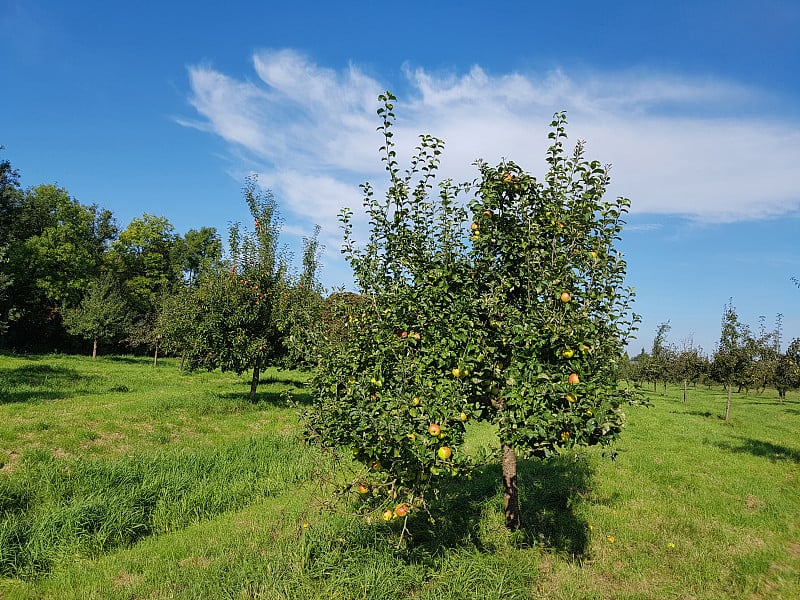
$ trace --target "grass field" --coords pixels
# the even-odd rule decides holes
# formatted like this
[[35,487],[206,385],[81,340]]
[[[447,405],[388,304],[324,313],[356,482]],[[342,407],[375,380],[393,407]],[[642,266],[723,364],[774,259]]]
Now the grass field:
[[[520,462],[524,529],[511,535],[503,526],[498,466],[481,469],[470,481],[450,484],[428,515],[409,520],[410,535],[398,546],[398,527],[358,517],[346,498],[327,511],[331,482],[351,476],[300,442],[299,406],[309,402],[300,373],[269,371],[254,404],[247,401],[248,377],[217,373],[181,374],[170,359],[153,368],[148,360],[130,357],[0,356],[0,597],[69,599],[220,598],[595,598],[800,599],[800,394],[792,392],[781,406],[775,393],[734,395],[731,421],[723,422],[725,396],[720,388],[691,390],[686,404],[676,387],[665,397],[651,393],[652,408],[630,408],[627,427],[612,456],[595,449],[546,463]],[[474,428],[469,441],[473,449],[494,443],[490,430]]]

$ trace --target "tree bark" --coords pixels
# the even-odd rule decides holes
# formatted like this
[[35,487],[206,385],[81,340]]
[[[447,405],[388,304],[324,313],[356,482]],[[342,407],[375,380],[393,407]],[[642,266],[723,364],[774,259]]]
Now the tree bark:
[[728,384],[727,389],[727,397],[725,415],[724,420],[727,422],[729,418],[731,403],[731,398],[732,388],[731,384]]
[[98,343],[96,338],[95,340],[94,338],[93,343],[92,358],[95,359],[97,354],[97,347]]
[[259,382],[260,370],[260,366],[257,361],[253,368],[253,373],[251,382],[250,395],[250,401],[255,403],[256,397],[257,387]]
[[505,515],[505,524],[508,529],[515,530],[519,528],[521,523],[518,489],[516,456],[513,448],[502,442],[502,473]]

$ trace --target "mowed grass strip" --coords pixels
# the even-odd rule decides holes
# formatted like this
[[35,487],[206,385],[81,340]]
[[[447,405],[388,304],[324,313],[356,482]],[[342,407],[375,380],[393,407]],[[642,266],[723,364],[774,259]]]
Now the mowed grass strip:
[[[682,390],[669,388],[667,397],[649,393],[653,407],[628,409],[629,425],[615,448],[568,454],[547,463],[520,461],[524,530],[510,534],[503,526],[498,467],[488,464],[467,481],[450,480],[429,514],[417,514],[407,521],[409,532],[399,540],[400,522],[388,524],[356,514],[357,496],[342,499],[333,512],[321,509],[331,490],[322,482],[346,476],[298,442],[297,409],[286,406],[280,394],[293,388],[302,402],[308,400],[290,380],[301,375],[275,373],[261,403],[246,403],[247,379],[218,374],[180,375],[176,369],[155,369],[134,360],[119,370],[137,388],[137,392],[66,393],[60,399],[42,398],[0,404],[0,410],[27,408],[17,417],[14,448],[23,448],[9,480],[51,465],[101,465],[109,482],[129,469],[138,473],[159,472],[176,512],[164,511],[157,522],[173,524],[128,543],[61,552],[43,577],[0,579],[0,597],[17,598],[577,598],[795,599],[800,595],[800,395],[793,392],[781,406],[775,394],[735,394],[731,421],[723,422],[725,395],[719,388],[690,390],[689,401],[682,403]],[[123,433],[126,441],[98,444],[73,441],[69,431],[36,429],[56,408],[68,419],[73,411],[93,416],[93,431]],[[232,463],[266,462],[262,467],[220,466],[219,478],[184,479],[182,460],[201,463],[210,472],[216,452]],[[230,504],[189,519],[189,506],[214,506],[214,493],[227,495],[231,486]],[[486,427],[476,427],[468,444],[475,450],[495,443]],[[288,473],[269,465],[272,453],[294,466]],[[130,418],[151,424],[153,433],[127,426]],[[242,488],[256,492],[237,496],[234,474],[241,473]],[[61,366],[84,373],[83,358]],[[144,490],[136,476],[120,487]],[[275,474],[255,480],[254,472]],[[101,385],[128,385],[112,379]],[[1,453],[13,447],[3,441]]]

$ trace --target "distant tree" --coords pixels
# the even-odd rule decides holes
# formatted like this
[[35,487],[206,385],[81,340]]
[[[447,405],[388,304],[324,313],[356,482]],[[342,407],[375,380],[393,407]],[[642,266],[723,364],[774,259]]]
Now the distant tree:
[[774,380],[774,384],[779,394],[779,400],[782,404],[785,399],[787,391],[800,388],[800,338],[793,340],[789,345],[785,354],[779,355],[775,371]]
[[129,309],[125,300],[120,293],[116,284],[109,276],[90,282],[87,291],[86,295],[78,307],[65,309],[63,314],[64,322],[69,332],[92,342],[92,358],[96,358],[98,342],[116,342],[121,340],[127,332],[130,326]]
[[312,236],[304,238],[303,263],[303,273],[286,287],[280,299],[278,320],[280,329],[283,334],[284,353],[284,363],[291,368],[307,368],[315,366],[317,362],[316,346],[323,329],[322,316],[324,302],[321,288],[317,279],[317,273],[319,266],[319,254],[320,248],[318,239],[319,227],[316,227]]
[[49,342],[55,343],[65,335],[59,314],[63,307],[75,307],[80,301],[90,280],[98,275],[108,241],[115,235],[116,229],[111,213],[94,205],[88,206],[80,203],[63,188],[53,185],[39,185],[26,190],[19,198],[14,210],[14,217],[10,231],[4,232],[8,239],[6,273],[13,281],[9,290],[10,337],[20,346],[34,346]]
[[758,336],[750,336],[747,347],[750,359],[750,379],[748,387],[752,386],[759,395],[774,381],[780,354],[780,334],[782,315],[778,315],[776,323],[776,329],[770,332],[766,329],[764,316],[759,318],[759,331]]
[[658,382],[662,382],[663,388],[662,394],[665,395],[667,383],[670,377],[670,367],[673,356],[672,349],[667,340],[667,335],[671,328],[668,321],[659,325],[656,331],[651,352],[648,356],[643,357],[642,368],[644,378],[653,383],[654,391],[656,393]]
[[[11,164],[8,160],[4,159],[0,161],[0,247],[7,246],[15,229],[14,225],[17,218],[22,192],[19,181],[19,174],[18,170],[12,168]],[[4,150],[4,146],[0,146],[0,151]]]
[[134,218],[112,244],[107,256],[108,266],[122,284],[123,292],[129,304],[139,319],[150,313],[154,313],[161,294],[171,292],[182,279],[182,268],[177,259],[180,254],[176,249],[179,237],[174,231],[173,225],[164,217],[144,213],[142,217]]
[[[159,306],[152,334],[156,342],[160,345],[164,352],[180,356],[179,370],[183,371],[187,350],[192,347],[192,337],[200,320],[197,308],[197,286],[181,286],[175,293],[164,296]],[[213,277],[214,271],[205,272],[201,277]]]
[[222,257],[222,242],[215,228],[202,226],[199,230],[191,229],[183,236],[177,238],[174,253],[174,261],[179,267],[186,284],[191,285],[196,285],[199,277],[202,273],[218,265]]
[[[11,276],[3,271],[3,265],[7,262],[6,255],[6,246],[0,246],[0,308],[5,306],[7,298],[7,288],[9,288],[12,282]],[[2,310],[0,310],[0,336],[7,330],[7,314]]]
[[725,413],[725,421],[729,420],[731,404],[732,387],[743,372],[749,368],[749,357],[747,347],[747,341],[750,336],[748,328],[739,321],[737,313],[730,301],[725,307],[722,322],[720,339],[712,363],[712,375],[716,381],[723,384],[727,392],[727,397]]
[[683,401],[686,402],[687,398],[687,390],[689,382],[695,385],[698,380],[708,369],[708,360],[703,354],[701,349],[694,347],[692,341],[690,340],[684,342],[683,346],[681,350],[673,350],[672,355],[671,371],[673,379],[682,383],[683,389]]

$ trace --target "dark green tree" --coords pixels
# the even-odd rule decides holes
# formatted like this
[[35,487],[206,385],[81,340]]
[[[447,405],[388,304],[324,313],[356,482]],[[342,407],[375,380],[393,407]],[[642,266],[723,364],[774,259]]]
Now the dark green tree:
[[785,354],[779,355],[775,371],[774,380],[774,384],[779,394],[779,399],[782,404],[785,400],[787,391],[800,388],[800,339],[794,339],[789,345]]
[[92,358],[96,358],[98,343],[110,343],[119,342],[126,334],[131,324],[128,305],[122,296],[115,281],[109,275],[90,282],[85,296],[78,307],[65,309],[63,316],[65,325],[69,332],[92,342]]
[[25,191],[19,199],[7,249],[7,273],[13,281],[9,290],[10,336],[12,344],[23,347],[46,343],[56,344],[64,336],[60,315],[62,307],[74,307],[79,303],[90,280],[98,275],[108,242],[115,234],[116,230],[111,212],[94,206],[82,205],[64,189],[53,185],[39,185]]

